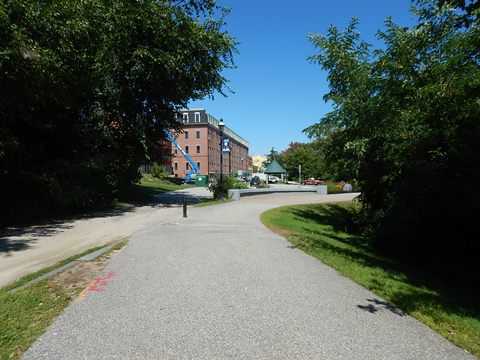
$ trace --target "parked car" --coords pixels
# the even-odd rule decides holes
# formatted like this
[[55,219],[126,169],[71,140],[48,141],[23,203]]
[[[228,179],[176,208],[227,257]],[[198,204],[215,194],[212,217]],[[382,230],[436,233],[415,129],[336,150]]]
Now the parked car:
[[268,180],[271,183],[275,183],[281,180],[279,177],[271,175],[269,175]]
[[184,184],[185,183],[185,179],[181,177],[176,177],[171,176],[167,177],[167,180],[175,184],[180,185]]
[[260,185],[261,182],[259,177],[258,176],[254,176],[251,180],[250,182],[250,186],[256,186]]
[[326,182],[322,180],[318,180],[313,178],[308,178],[310,179],[305,179],[301,181],[301,185],[325,185],[326,183]]

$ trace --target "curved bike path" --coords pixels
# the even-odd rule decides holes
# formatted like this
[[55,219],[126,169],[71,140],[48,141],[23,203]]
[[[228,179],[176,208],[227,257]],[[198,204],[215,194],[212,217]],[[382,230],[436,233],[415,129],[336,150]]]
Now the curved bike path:
[[[254,196],[221,205],[189,209],[188,218],[180,218],[180,214],[171,215],[137,233],[109,265],[101,288],[90,292],[73,302],[48,330],[24,355],[23,359],[390,359],[472,359],[474,358],[412,318],[386,305],[381,299],[300,250],[293,249],[285,239],[269,230],[260,223],[259,216],[265,210],[287,204],[350,200],[351,194],[321,196],[308,194],[275,194]],[[363,311],[361,306],[376,304],[376,312]]]

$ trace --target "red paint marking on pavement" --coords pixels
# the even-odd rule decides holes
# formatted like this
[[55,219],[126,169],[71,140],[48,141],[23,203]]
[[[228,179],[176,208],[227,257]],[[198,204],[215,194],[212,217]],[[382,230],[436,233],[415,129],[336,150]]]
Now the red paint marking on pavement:
[[108,286],[108,281],[113,278],[116,274],[113,272],[109,272],[104,276],[96,279],[89,284],[79,295],[79,299],[83,299],[89,291],[90,292],[101,292],[105,291]]

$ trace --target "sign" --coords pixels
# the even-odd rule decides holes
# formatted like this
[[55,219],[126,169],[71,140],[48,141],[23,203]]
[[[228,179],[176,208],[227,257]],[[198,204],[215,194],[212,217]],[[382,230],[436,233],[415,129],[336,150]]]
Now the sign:
[[230,146],[229,141],[230,141],[228,137],[224,137],[222,141],[222,152],[225,153],[229,153],[230,151]]

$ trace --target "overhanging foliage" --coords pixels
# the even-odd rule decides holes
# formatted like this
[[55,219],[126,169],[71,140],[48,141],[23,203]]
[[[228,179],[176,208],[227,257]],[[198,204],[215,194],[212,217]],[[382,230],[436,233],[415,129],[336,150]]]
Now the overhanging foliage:
[[176,110],[187,105],[188,100],[201,98],[223,91],[227,81],[221,74],[222,69],[233,66],[232,53],[235,49],[235,41],[222,30],[225,12],[211,0],[161,1],[56,0],[47,2],[7,0],[0,4],[0,158],[1,222],[9,222],[17,217],[28,218],[45,212],[58,214],[106,205],[139,178],[137,169],[154,149],[155,142],[162,137],[162,127],[178,127],[174,119]]
[[435,1],[423,1],[415,12],[419,17],[419,24],[412,28],[399,27],[387,18],[386,29],[377,34],[385,43],[384,49],[373,49],[359,37],[356,19],[343,32],[331,26],[326,35],[311,35],[310,39],[321,52],[310,59],[327,71],[330,91],[324,98],[333,104],[333,110],[318,123],[305,130],[310,136],[328,140],[327,160],[339,167],[338,172],[347,172],[359,181],[364,203],[365,215],[376,246],[404,259],[429,259],[437,267],[446,264],[466,265],[465,258],[478,255],[478,237],[472,237],[476,217],[480,210],[480,197],[474,184],[480,184],[480,61],[480,32],[478,17],[469,16],[470,24],[467,28],[460,25],[466,15],[446,4],[440,8]]

